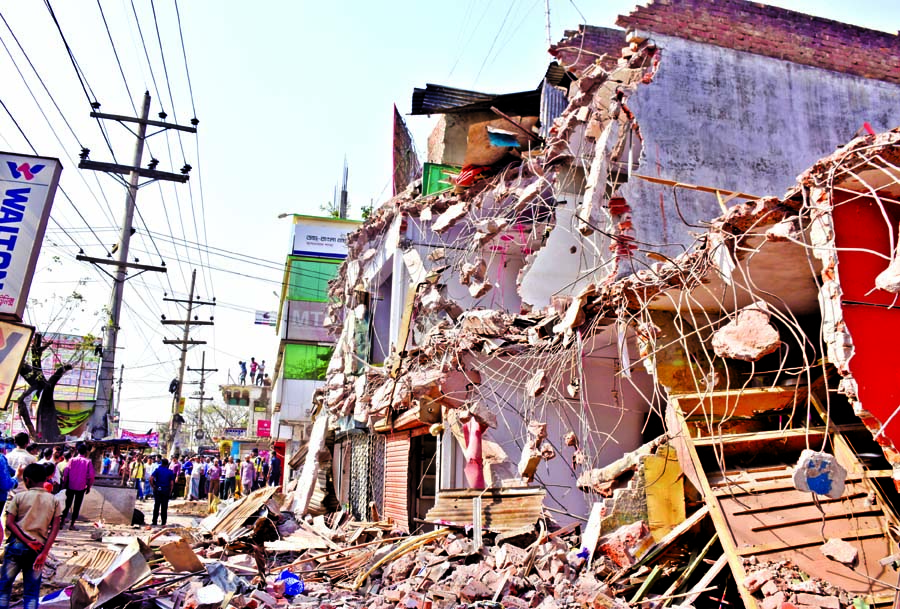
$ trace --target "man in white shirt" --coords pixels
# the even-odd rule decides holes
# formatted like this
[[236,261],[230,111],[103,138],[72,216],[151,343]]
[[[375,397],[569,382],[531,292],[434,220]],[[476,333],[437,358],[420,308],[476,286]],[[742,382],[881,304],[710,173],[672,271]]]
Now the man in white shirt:
[[17,473],[17,477],[20,480],[18,490],[25,490],[23,478],[19,474],[26,466],[36,462],[37,458],[26,450],[30,442],[29,434],[25,432],[21,432],[15,435],[14,440],[16,448],[6,454],[6,458],[9,465],[12,470]]

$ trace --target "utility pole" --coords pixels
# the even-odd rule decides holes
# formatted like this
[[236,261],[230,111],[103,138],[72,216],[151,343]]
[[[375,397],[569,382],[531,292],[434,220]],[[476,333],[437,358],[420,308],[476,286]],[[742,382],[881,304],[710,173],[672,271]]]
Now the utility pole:
[[169,456],[180,453],[179,434],[183,420],[178,411],[181,400],[188,347],[196,345],[204,345],[207,341],[190,339],[190,331],[192,326],[214,325],[214,320],[202,321],[193,316],[195,306],[207,305],[216,306],[214,301],[202,301],[195,298],[196,274],[196,268],[192,273],[188,300],[165,297],[164,301],[186,305],[186,318],[182,320],[168,320],[163,316],[161,321],[162,325],[174,325],[183,326],[183,336],[182,340],[172,339],[164,339],[163,343],[169,345],[177,345],[181,351],[180,365],[177,385],[174,395],[171,419],[169,429],[170,445],[168,449]]
[[200,372],[199,396],[192,396],[191,399],[199,400],[200,404],[198,412],[198,428],[195,434],[195,439],[199,441],[204,439],[203,424],[203,409],[205,401],[213,400],[214,398],[205,396],[205,386],[206,374],[212,372],[217,372],[219,369],[209,369],[205,368],[205,350],[201,358],[201,368],[188,368],[189,372]]
[[[149,119],[150,93],[145,91],[140,118],[96,112],[100,105],[89,115],[93,118],[118,121],[136,136],[136,141],[132,166],[88,160],[90,150],[83,148],[80,155],[79,168],[106,172],[121,182],[127,188],[124,214],[118,246],[118,259],[114,260],[78,255],[75,259],[99,265],[111,265],[116,267],[115,275],[106,272],[113,280],[109,309],[109,319],[105,329],[105,338],[102,353],[96,404],[90,422],[92,439],[102,439],[109,434],[109,417],[112,400],[117,342],[124,286],[130,268],[139,270],[132,278],[146,271],[166,272],[165,263],[157,266],[128,262],[129,247],[137,195],[139,188],[157,180],[186,183],[191,166],[185,164],[179,175],[156,170],[158,161],[154,158],[146,169],[141,166],[148,125],[160,128],[150,136],[170,129],[196,133],[197,119],[192,120],[192,128]],[[129,122],[138,124],[136,133],[129,126]],[[144,183],[140,183],[140,177],[149,178]],[[165,113],[160,112],[160,118],[165,118]],[[125,174],[129,175],[127,181],[123,178]]]

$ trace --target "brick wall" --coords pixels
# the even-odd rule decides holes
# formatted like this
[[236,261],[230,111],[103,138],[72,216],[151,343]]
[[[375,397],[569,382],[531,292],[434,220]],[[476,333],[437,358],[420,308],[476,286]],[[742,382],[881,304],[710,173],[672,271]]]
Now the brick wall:
[[624,31],[618,29],[581,25],[578,30],[565,30],[563,39],[550,47],[549,52],[555,58],[569,71],[579,75],[584,68],[599,60],[602,67],[608,71],[614,68],[621,55],[621,50],[626,44]]
[[900,36],[846,24],[789,10],[743,0],[652,0],[645,6],[638,6],[630,15],[620,15],[616,23],[621,27],[667,35],[839,72],[900,84]]

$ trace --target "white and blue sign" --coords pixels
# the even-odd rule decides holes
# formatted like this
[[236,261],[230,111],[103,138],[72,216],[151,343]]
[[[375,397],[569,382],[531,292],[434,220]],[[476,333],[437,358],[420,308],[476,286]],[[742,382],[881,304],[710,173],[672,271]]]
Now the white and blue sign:
[[62,167],[58,159],[0,152],[0,315],[11,316],[21,320],[41,246]]

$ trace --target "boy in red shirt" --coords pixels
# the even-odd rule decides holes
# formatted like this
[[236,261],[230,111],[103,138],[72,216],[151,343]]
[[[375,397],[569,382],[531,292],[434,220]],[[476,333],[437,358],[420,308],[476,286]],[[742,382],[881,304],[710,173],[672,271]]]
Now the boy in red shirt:
[[27,490],[12,497],[6,507],[6,526],[10,533],[0,571],[0,609],[9,609],[12,584],[19,572],[23,574],[24,591],[23,595],[24,609],[37,609],[41,584],[41,572],[60,528],[60,505],[56,498],[42,487],[49,475],[52,464],[31,463],[24,468],[23,476]]

